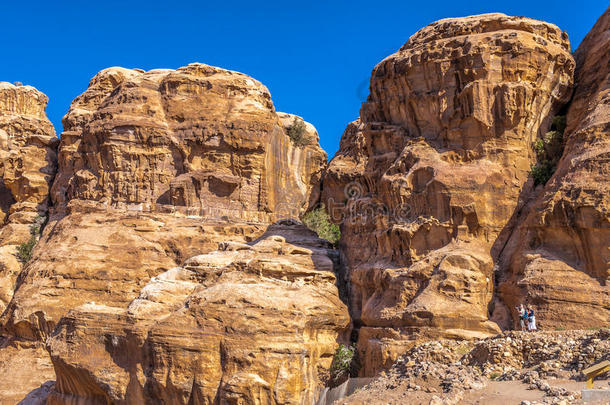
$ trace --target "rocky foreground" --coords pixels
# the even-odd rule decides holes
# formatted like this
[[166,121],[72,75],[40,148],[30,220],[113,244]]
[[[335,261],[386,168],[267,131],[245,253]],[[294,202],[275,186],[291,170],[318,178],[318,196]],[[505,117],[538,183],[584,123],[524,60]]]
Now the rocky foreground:
[[[575,404],[580,403],[580,391],[584,386],[583,368],[594,362],[610,358],[610,328],[596,331],[511,332],[485,339],[465,341],[443,340],[419,344],[398,359],[390,369],[370,384],[338,403],[343,404],[423,404],[430,405],[453,404]],[[610,376],[601,376],[595,387],[610,389]],[[489,387],[503,395],[489,395]],[[524,398],[537,398],[529,401]]]

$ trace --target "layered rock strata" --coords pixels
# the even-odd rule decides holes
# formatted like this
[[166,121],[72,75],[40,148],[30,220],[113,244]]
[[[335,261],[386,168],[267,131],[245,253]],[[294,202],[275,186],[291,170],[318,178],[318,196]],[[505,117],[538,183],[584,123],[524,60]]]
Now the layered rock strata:
[[540,324],[547,328],[587,328],[608,326],[610,322],[610,64],[610,9],[603,14],[575,52],[576,67],[574,95],[567,114],[567,128],[564,135],[565,149],[557,170],[523,220],[519,230],[515,232],[503,255],[505,275],[500,290],[503,299],[509,308],[514,308],[518,302],[530,302],[537,308]]
[[58,142],[52,125],[45,115],[45,110],[48,100],[47,96],[30,86],[17,86],[4,82],[0,82],[0,309],[4,309],[12,297],[16,279],[22,266],[16,255],[18,245],[28,242],[30,238],[30,226],[39,218],[47,215],[50,188],[57,168],[56,150]]
[[314,172],[318,172],[326,156],[315,139],[305,148],[295,148],[285,134],[281,119],[275,111],[268,90],[260,83],[246,75],[202,64],[192,64],[175,70],[152,70],[148,72],[119,68],[108,68],[93,78],[86,92],[75,99],[64,121],[60,154],[60,172],[53,186],[53,198],[56,205],[75,199],[96,200],[112,206],[141,206],[171,205],[207,210],[206,215],[226,216],[236,219],[260,219],[263,215],[277,212],[285,204],[302,207],[309,191],[306,183]]
[[221,240],[250,242],[263,233],[268,225],[279,218],[298,216],[307,205],[311,189],[327,159],[317,142],[317,133],[313,127],[305,131],[310,143],[297,148],[286,134],[286,115],[275,112],[268,90],[260,83],[246,75],[202,64],[192,64],[175,70],[140,70],[109,68],[96,75],[85,92],[75,99],[63,121],[64,127],[59,148],[59,170],[52,188],[53,210],[31,264],[23,275],[3,320],[7,333],[20,338],[44,339],[68,310],[90,301],[124,309],[150,279],[182,263],[188,257],[213,250]]
[[322,200],[336,221],[342,223],[341,248],[346,259],[351,282],[351,311],[356,325],[360,327],[358,346],[363,362],[362,375],[369,375],[388,366],[417,340],[445,337],[479,337],[497,333],[499,327],[489,320],[489,308],[494,292],[494,261],[504,245],[532,182],[529,178],[530,167],[536,159],[532,144],[547,131],[554,115],[570,99],[574,66],[567,35],[554,25],[525,18],[494,14],[442,20],[417,31],[399,51],[380,62],[372,72],[368,101],[362,106],[360,118],[348,126],[342,138],[339,151],[331,162],[324,179]]
[[48,399],[48,404],[95,403],[137,404],[144,403],[200,404],[222,403],[277,404],[312,404],[322,384],[321,378],[327,372],[337,345],[337,337],[350,324],[347,309],[339,298],[328,244],[300,225],[285,222],[271,227],[257,240],[247,244],[230,241],[221,243],[218,250],[188,259],[183,266],[168,270],[151,279],[126,309],[89,303],[73,310],[62,320],[47,343],[57,375],[55,390]]

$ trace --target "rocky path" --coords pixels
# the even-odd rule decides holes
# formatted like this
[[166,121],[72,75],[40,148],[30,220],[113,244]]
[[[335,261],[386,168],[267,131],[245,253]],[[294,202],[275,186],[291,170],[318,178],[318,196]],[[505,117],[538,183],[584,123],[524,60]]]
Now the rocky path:
[[[526,333],[512,332],[477,341],[441,341],[429,342],[416,346],[398,360],[388,372],[382,372],[377,379],[363,389],[336,403],[341,405],[374,404],[424,404],[429,405],[452,404],[508,405],[561,404],[581,404],[580,391],[585,387],[582,369],[610,357],[610,328],[596,331],[565,331]],[[610,389],[610,378],[606,375],[595,381],[595,388]]]

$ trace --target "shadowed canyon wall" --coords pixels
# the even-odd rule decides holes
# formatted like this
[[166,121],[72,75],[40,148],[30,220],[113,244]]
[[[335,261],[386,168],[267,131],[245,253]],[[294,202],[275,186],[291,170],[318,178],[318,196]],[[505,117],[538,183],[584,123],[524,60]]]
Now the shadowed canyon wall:
[[558,328],[591,328],[610,324],[610,153],[610,43],[610,9],[603,14],[575,52],[576,67],[575,78],[576,83],[574,95],[568,110],[565,149],[555,174],[526,213],[518,230],[513,234],[501,260],[506,272],[500,287],[500,295],[511,309],[517,302],[525,300],[536,306],[543,326]]

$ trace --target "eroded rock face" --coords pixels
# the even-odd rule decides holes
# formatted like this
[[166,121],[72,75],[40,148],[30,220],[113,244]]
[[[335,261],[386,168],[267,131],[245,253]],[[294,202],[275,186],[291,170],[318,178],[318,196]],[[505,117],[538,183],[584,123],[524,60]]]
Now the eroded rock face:
[[48,404],[95,403],[135,404],[146,403],[198,404],[216,403],[285,404],[311,404],[321,385],[320,379],[329,368],[337,343],[337,336],[350,324],[347,309],[338,297],[330,251],[326,243],[300,225],[283,223],[272,226],[257,240],[247,244],[230,241],[219,244],[219,250],[190,258],[183,266],[168,270],[151,279],[140,291],[139,296],[124,309],[89,303],[73,310],[60,322],[48,344],[57,375],[57,385],[48,400]]
[[30,225],[35,222],[36,218],[47,214],[51,184],[55,175],[57,164],[56,150],[58,142],[53,127],[44,112],[48,101],[47,96],[30,86],[17,86],[4,82],[0,82],[0,311],[4,308],[11,299],[18,273],[22,267],[16,257],[16,246],[26,242],[30,239]]
[[549,128],[551,118],[570,97],[574,64],[566,34],[554,25],[525,18],[488,14],[478,16],[441,20],[418,31],[401,49],[378,64],[372,73],[369,98],[362,108],[360,119],[348,126],[324,179],[322,200],[336,221],[342,221],[342,248],[350,272],[352,314],[360,328],[358,347],[364,360],[362,375],[372,375],[379,369],[387,367],[417,340],[444,337],[479,337],[499,332],[498,325],[488,320],[488,308],[494,292],[494,261],[504,245],[514,223],[510,220],[522,206],[521,195],[531,189],[530,168],[535,159],[531,144]]
[[88,89],[74,101],[63,121],[64,125],[59,152],[59,170],[52,188],[53,211],[32,261],[3,317],[5,327],[11,335],[29,339],[44,339],[68,310],[90,301],[115,307],[126,307],[150,278],[181,264],[186,258],[213,250],[222,239],[248,243],[262,234],[270,223],[280,218],[297,217],[307,205],[311,188],[326,161],[326,154],[318,147],[316,129],[307,131],[312,143],[304,147],[295,147],[287,135],[282,116],[275,112],[268,90],[260,83],[246,75],[202,64],[192,64],[176,70],[153,70],[148,72],[119,68],[107,68],[92,79]]
[[44,344],[40,342],[12,342],[2,339],[0,350],[0,370],[2,374],[0,381],[0,405],[42,405],[52,386],[55,381],[55,375],[53,365]]
[[283,203],[302,207],[309,191],[306,183],[326,157],[315,140],[307,147],[296,151],[285,134],[281,120],[275,112],[268,89],[247,75],[202,64],[192,64],[175,70],[153,70],[148,72],[118,68],[105,69],[93,78],[87,91],[76,99],[64,120],[60,158],[60,173],[53,187],[53,197],[56,204],[75,199],[95,200],[114,206],[168,204],[208,210],[214,215],[258,220],[263,213],[275,213]]
[[529,211],[518,231],[513,235],[504,255],[507,275],[499,290],[503,299],[511,309],[519,302],[529,301],[537,308],[541,326],[548,328],[587,328],[607,326],[610,322],[610,289],[608,285],[610,274],[610,45],[610,9],[600,18],[574,54],[576,60],[575,91],[567,116],[566,143],[564,153],[555,173]]
[[102,207],[92,202],[74,200],[68,206],[67,215],[58,220],[52,218],[36,248],[35,256],[29,265],[3,319],[11,335],[26,339],[43,340],[52,332],[60,318],[73,308],[87,302],[94,302],[120,308],[125,307],[135,298],[151,277],[156,276],[180,264],[190,256],[215,249],[219,240],[231,239],[237,242],[250,242],[264,232],[267,226],[263,224],[231,223],[224,221],[211,221],[201,217],[124,211]]

